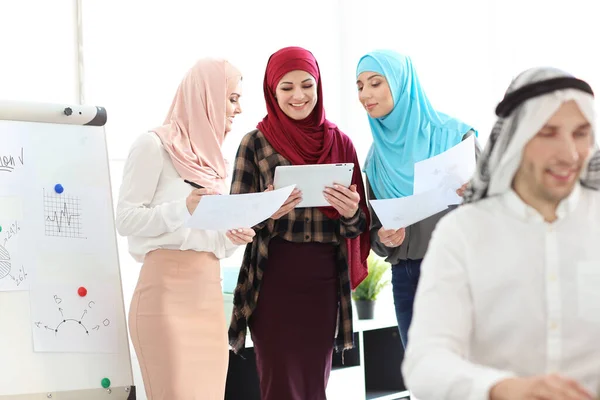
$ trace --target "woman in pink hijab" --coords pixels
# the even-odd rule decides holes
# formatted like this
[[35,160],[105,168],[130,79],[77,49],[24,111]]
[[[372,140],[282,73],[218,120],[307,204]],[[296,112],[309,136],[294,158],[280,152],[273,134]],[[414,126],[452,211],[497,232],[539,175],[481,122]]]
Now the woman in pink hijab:
[[120,234],[128,238],[130,254],[143,265],[130,307],[129,322],[131,337],[140,365],[147,397],[151,400],[182,400],[189,399],[222,400],[224,396],[228,362],[228,344],[220,277],[219,259],[232,255],[237,246],[252,242],[254,235],[253,229],[240,228],[226,233],[188,229],[185,224],[203,196],[226,193],[226,162],[220,149],[236,115],[240,113],[241,73],[225,60],[202,59],[195,64],[181,82],[163,125],[141,135],[132,146],[125,166],[117,209],[117,228]]

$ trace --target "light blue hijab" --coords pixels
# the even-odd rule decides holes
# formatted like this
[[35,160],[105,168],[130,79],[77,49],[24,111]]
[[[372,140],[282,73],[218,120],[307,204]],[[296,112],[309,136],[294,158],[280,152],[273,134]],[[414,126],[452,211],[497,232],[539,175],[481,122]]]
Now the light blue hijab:
[[388,115],[376,119],[369,116],[369,121],[373,137],[373,143],[369,151],[364,169],[375,196],[379,199],[398,198],[413,194],[414,170],[415,163],[439,154],[456,145],[472,127],[435,110],[430,103],[420,83],[410,58],[390,50],[377,50],[364,55],[358,63],[356,76],[366,71],[378,73],[385,77],[389,85],[394,103],[394,108]]

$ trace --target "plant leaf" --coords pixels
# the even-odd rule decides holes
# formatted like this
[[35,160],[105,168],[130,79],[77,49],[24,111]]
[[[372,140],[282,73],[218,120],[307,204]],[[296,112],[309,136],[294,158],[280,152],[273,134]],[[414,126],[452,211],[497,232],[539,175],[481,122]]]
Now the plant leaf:
[[390,265],[382,258],[371,252],[367,260],[368,266],[368,275],[365,279],[354,291],[352,295],[353,299],[358,300],[368,300],[375,301],[383,289],[390,284],[390,279],[387,277],[390,272]]

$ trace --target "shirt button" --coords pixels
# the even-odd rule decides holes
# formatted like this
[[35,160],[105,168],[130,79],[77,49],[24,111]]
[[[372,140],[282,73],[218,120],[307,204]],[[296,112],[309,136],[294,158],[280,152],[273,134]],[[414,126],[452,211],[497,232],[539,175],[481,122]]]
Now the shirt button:
[[552,330],[556,330],[558,327],[558,326],[557,322],[553,321],[552,321],[550,325],[550,329]]
[[305,239],[308,240],[310,239],[310,235],[305,235]]
[[549,279],[551,282],[555,282],[556,280],[556,276],[555,274],[551,274],[549,277]]
[[310,218],[306,218],[305,220],[308,224],[310,222]]

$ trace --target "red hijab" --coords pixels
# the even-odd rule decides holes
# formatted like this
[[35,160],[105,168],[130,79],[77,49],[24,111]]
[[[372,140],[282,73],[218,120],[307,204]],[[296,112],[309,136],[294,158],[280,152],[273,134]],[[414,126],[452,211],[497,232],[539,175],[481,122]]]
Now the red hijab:
[[[352,290],[368,275],[367,260],[370,251],[369,216],[362,176],[355,149],[350,139],[334,124],[326,119],[323,104],[322,87],[318,63],[311,52],[299,47],[287,47],[276,52],[270,57],[266,70],[263,87],[267,109],[267,115],[257,126],[275,150],[294,165],[344,163],[354,163],[354,172],[352,181],[361,197],[360,205],[367,218],[365,231],[356,239],[347,239],[350,279]],[[317,102],[314,109],[308,117],[299,121],[289,118],[280,108],[275,97],[277,84],[285,74],[295,70],[303,70],[312,75],[317,83]],[[340,219],[340,214],[332,207],[319,208],[329,219]]]

